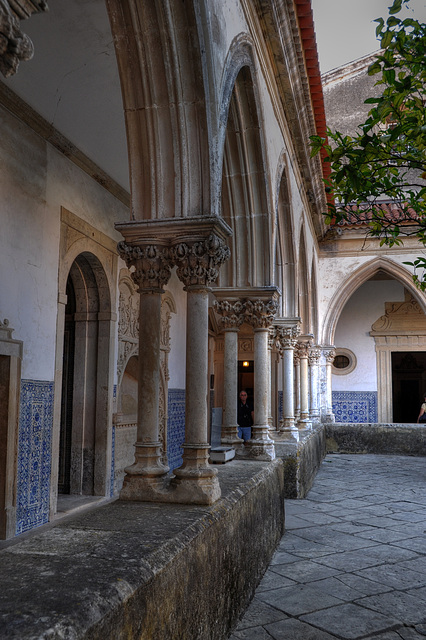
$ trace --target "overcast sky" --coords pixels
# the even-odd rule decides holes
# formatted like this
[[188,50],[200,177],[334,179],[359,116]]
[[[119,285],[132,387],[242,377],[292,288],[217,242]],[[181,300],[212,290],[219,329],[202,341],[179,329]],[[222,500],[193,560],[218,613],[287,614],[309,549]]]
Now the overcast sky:
[[[388,7],[392,5],[392,0],[312,0],[316,35],[319,54],[321,73],[323,73],[374,52],[380,47],[375,35],[376,25],[373,21],[376,17],[388,17]],[[426,0],[409,0],[410,12],[413,17],[422,21],[426,21]],[[408,15],[408,11],[404,9],[404,14],[398,14],[398,17]]]

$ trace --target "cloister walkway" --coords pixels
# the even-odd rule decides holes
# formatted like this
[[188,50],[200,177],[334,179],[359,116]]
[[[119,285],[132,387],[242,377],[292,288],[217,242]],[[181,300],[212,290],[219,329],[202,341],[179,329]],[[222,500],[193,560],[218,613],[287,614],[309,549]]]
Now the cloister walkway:
[[426,637],[426,459],[421,457],[335,454],[327,455],[306,500],[286,500],[286,531],[252,602],[230,639],[235,640],[328,640],[335,639],[414,640]]

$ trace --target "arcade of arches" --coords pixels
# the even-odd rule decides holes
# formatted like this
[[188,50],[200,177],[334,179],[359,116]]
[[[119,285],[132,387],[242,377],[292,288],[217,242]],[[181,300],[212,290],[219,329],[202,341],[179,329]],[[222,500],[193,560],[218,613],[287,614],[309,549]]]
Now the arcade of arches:
[[[110,47],[110,98],[121,93],[120,122],[111,131],[126,131],[130,189],[102,168],[107,159],[105,130],[99,138],[96,158],[65,137],[73,132],[56,131],[36,101],[37,67],[25,62],[26,52],[10,45],[8,57],[2,53],[0,107],[1,207],[4,231],[1,238],[0,398],[0,537],[10,538],[54,519],[62,495],[97,496],[164,503],[211,504],[222,495],[215,466],[209,461],[212,415],[220,420],[220,444],[241,460],[274,460],[278,447],[296,443],[328,422],[415,422],[426,383],[426,303],[423,294],[415,289],[406,262],[416,256],[415,242],[409,239],[402,249],[386,250],[373,241],[365,246],[361,227],[329,232],[320,213],[326,208],[321,161],[310,157],[309,135],[325,132],[325,115],[309,0],[250,2],[245,0],[170,2],[163,0],[94,0],[98,13],[96,26]],[[19,27],[16,6],[31,5],[34,47],[42,56],[44,36],[62,13],[59,6],[44,14],[42,1],[0,0]],[[244,445],[238,437],[237,400],[240,385],[247,388],[255,405],[252,439]],[[91,83],[86,76],[79,89],[82,95]],[[93,17],[86,14],[84,28],[93,27]],[[106,78],[95,77],[100,89],[108,83]]]

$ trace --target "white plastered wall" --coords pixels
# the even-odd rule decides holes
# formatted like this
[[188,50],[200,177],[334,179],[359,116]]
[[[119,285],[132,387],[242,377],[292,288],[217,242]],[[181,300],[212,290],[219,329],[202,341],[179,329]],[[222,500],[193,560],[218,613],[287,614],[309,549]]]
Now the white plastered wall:
[[0,144],[0,192],[2,196],[0,214],[2,225],[0,237],[0,316],[9,320],[15,338],[23,341],[22,378],[36,380],[53,380],[55,367],[55,342],[58,289],[58,266],[61,205],[117,242],[121,236],[113,229],[114,222],[130,219],[127,208],[86,174],[6,111],[0,109],[0,126],[2,133]]
[[373,280],[365,283],[352,295],[344,307],[337,324],[334,343],[336,347],[348,349],[354,353],[357,363],[355,369],[347,375],[332,375],[332,391],[377,391],[377,380],[375,342],[373,337],[369,335],[373,323],[385,313],[385,302],[404,301],[404,286],[395,280]]

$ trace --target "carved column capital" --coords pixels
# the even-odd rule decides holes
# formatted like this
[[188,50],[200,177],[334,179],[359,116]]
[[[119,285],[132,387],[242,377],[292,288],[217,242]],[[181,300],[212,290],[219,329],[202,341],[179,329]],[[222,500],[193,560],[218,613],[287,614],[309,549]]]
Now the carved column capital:
[[139,293],[146,291],[150,291],[163,292],[162,288],[168,281],[170,277],[172,264],[170,257],[170,252],[168,248],[152,244],[141,245],[133,246],[123,241],[118,244],[118,249],[120,257],[125,261],[128,268],[133,268],[131,275],[132,279],[137,286]]
[[230,329],[238,329],[244,321],[244,304],[240,301],[235,301],[223,300],[221,301],[215,301],[213,306],[217,314],[221,316],[220,321],[223,330]]
[[255,329],[268,329],[273,323],[274,318],[278,308],[278,302],[276,299],[272,299],[265,301],[259,299],[257,300],[246,300],[245,304],[244,321]]
[[298,326],[294,327],[287,327],[277,326],[276,329],[277,335],[277,339],[280,343],[280,351],[284,351],[286,349],[295,349],[297,345],[298,341],[298,337],[300,334],[300,329]]
[[34,50],[33,44],[29,37],[21,31],[20,23],[20,19],[27,18],[33,13],[44,11],[48,10],[47,3],[43,0],[0,0],[0,71],[6,78],[16,73],[19,65],[20,61],[30,60],[33,56]]
[[297,346],[297,354],[299,358],[308,358],[312,343],[311,341],[305,341],[301,340],[303,341],[298,341]]
[[230,249],[220,237],[214,233],[210,233],[208,237],[203,240],[199,240],[180,242],[174,245],[171,250],[171,254],[174,264],[177,265],[177,274],[179,278],[186,286],[208,287],[218,278],[220,265],[230,257]]
[[312,346],[309,351],[308,357],[308,361],[310,366],[318,364],[320,359],[321,354],[321,350],[316,346]]
[[335,348],[330,348],[323,351],[327,364],[332,364],[334,360],[336,352]]

